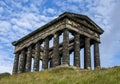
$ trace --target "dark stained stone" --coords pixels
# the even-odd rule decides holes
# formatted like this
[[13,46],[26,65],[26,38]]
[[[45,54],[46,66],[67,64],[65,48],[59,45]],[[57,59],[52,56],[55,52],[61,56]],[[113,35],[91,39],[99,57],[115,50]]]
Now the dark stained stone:
[[69,51],[68,47],[69,45],[69,31],[66,29],[64,29],[63,34],[63,50],[62,63],[64,64],[68,64],[69,66]]
[[100,68],[100,59],[99,48],[99,44],[100,43],[96,42],[94,44],[94,67],[96,68]]
[[42,68],[44,69],[48,69],[48,63],[49,51],[49,38],[47,36],[44,41],[44,54],[42,64]]
[[25,51],[24,48],[21,52],[20,58],[20,62],[19,69],[18,73],[21,73],[25,71],[25,66],[26,60]]
[[32,46],[30,46],[28,47],[27,56],[26,67],[26,71],[29,72],[31,71],[31,67],[32,55]]
[[79,67],[80,67],[80,34],[78,33],[74,33],[74,66]]
[[15,55],[13,68],[13,74],[16,74],[18,71],[19,59],[19,53],[16,53]]
[[[91,55],[90,46],[93,45],[94,45],[94,67],[96,68],[100,68],[100,56],[99,51],[100,35],[103,34],[104,31],[95,23],[88,17],[85,15],[78,14],[67,12],[65,12],[55,19],[43,26],[34,31],[22,38],[17,41],[15,41],[11,44],[16,47],[15,48],[14,52],[15,54],[13,70],[13,74],[25,72],[30,72],[31,70],[31,66],[33,66],[33,70],[35,71],[39,71],[39,61],[42,60],[42,69],[48,69],[48,67],[55,67],[59,65],[69,65],[70,61],[69,58],[71,57],[68,55],[72,53],[70,52],[74,52],[74,66],[79,67],[80,67],[80,49],[83,49],[84,47],[84,68],[87,69],[91,69]],[[53,46],[49,48],[49,40],[54,37]],[[63,32],[63,42],[61,43],[59,43],[60,38],[60,34],[62,34]],[[71,32],[74,36],[74,38],[69,39],[69,32]],[[32,62],[32,58],[34,58],[34,65],[32,65],[31,60]],[[44,42],[44,46],[42,46],[41,42]],[[31,46],[31,45],[35,45],[36,46]]]
[[39,62],[40,56],[39,58],[40,54],[40,43],[38,41],[35,46],[35,52],[34,65],[34,71],[39,71]]
[[53,67],[60,65],[59,64],[59,37],[57,33],[54,35],[54,43],[53,47],[54,45],[53,50],[53,55],[52,62],[53,60],[52,64],[53,62]]
[[90,38],[85,37],[85,42],[84,55],[84,68],[87,69],[91,69],[91,59],[90,46]]

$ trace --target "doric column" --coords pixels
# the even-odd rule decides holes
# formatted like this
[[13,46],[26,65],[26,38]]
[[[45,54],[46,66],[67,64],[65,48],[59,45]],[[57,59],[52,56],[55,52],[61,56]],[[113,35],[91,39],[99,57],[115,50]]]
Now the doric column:
[[18,68],[19,60],[19,53],[16,53],[15,55],[13,68],[13,72],[11,73],[16,74],[18,72]]
[[20,64],[18,73],[21,73],[25,71],[25,65],[26,61],[25,63],[26,59],[25,52],[24,48],[21,52],[20,59]]
[[53,60],[52,64],[53,62],[53,67],[60,65],[59,64],[59,37],[57,33],[54,35],[54,40],[53,53],[53,57],[52,62]]
[[80,67],[80,34],[78,33],[74,33],[74,66],[79,67]]
[[42,64],[42,69],[48,69],[48,63],[49,51],[49,38],[47,36],[44,41],[44,54]]
[[94,67],[96,68],[100,68],[100,59],[99,48],[99,44],[100,43],[96,42],[94,44]]
[[91,59],[90,46],[90,38],[85,37],[85,42],[84,55],[84,68],[87,69],[91,69]]
[[62,59],[61,61],[62,55],[60,53],[58,60],[59,58],[59,65],[63,64],[62,63]]
[[51,57],[50,62],[50,68],[54,67],[53,66],[53,59]]
[[39,65],[40,53],[40,43],[38,41],[35,45],[35,51],[34,64],[34,71],[39,71]]
[[63,34],[63,55],[62,59],[63,57],[62,62],[64,64],[68,64],[69,66],[69,33],[68,29],[64,29]]
[[31,71],[31,66],[32,54],[32,46],[30,46],[28,47],[27,56],[26,67],[26,71],[29,72]]

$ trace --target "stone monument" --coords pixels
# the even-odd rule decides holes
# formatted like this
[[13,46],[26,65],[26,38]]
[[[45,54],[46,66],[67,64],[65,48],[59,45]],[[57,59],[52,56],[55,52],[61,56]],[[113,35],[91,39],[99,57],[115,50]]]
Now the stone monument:
[[[92,44],[94,47],[94,68],[100,68],[100,56],[99,49],[100,39],[100,35],[103,34],[104,31],[95,23],[88,17],[85,15],[78,14],[67,12],[65,12],[55,19],[41,27],[29,34],[22,38],[17,41],[15,41],[11,44],[14,46],[15,46],[14,54],[15,54],[13,70],[13,74],[27,72],[31,72],[31,68],[32,64],[31,61],[32,57],[34,60],[33,67],[33,71],[39,71],[39,62],[41,59],[42,63],[42,69],[48,69],[48,67],[54,67],[64,64],[62,65],[67,64],[69,65],[70,61],[70,53],[74,52],[74,66],[79,67],[80,67],[80,58],[81,58],[80,54],[80,50],[83,49],[84,49],[84,69],[91,69],[91,46]],[[58,42],[60,41],[59,38],[62,33],[63,35],[63,41],[62,43]],[[51,38],[52,40],[53,38],[53,46],[51,47],[49,47]],[[75,37],[70,39],[69,37],[69,33],[70,33]],[[45,46],[41,46],[42,43]]]

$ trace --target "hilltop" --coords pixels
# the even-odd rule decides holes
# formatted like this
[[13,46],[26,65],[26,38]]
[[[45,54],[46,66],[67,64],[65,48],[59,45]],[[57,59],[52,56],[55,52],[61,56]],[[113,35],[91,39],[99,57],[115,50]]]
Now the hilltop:
[[3,76],[2,78],[0,75],[0,84],[120,84],[120,67],[116,67],[105,69],[106,68],[94,70],[82,70],[75,67],[56,67],[58,68],[54,68],[52,69],[46,70],[39,72],[26,73],[14,75],[10,76],[12,75]]

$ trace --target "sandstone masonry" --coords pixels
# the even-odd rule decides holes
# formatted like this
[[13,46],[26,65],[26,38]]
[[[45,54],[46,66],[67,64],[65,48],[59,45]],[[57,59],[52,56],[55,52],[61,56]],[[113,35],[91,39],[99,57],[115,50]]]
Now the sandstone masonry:
[[[80,51],[82,49],[84,49],[84,69],[91,69],[91,45],[93,45],[94,51],[94,67],[96,68],[100,68],[100,56],[99,51],[100,35],[103,34],[104,31],[95,23],[88,17],[87,16],[73,13],[65,12],[55,19],[45,25],[41,27],[29,34],[22,38],[17,41],[15,41],[12,43],[15,48],[14,54],[15,54],[13,70],[13,74],[27,72],[31,72],[31,66],[33,66],[33,71],[39,71],[39,63],[41,59],[42,63],[42,69],[46,69],[64,64],[65,65],[69,65],[70,61],[70,55],[73,51],[74,53],[74,63],[73,61],[74,66],[79,67],[80,67],[81,63],[80,58],[81,60]],[[50,40],[53,39],[53,45],[54,46],[50,47]],[[60,36],[63,35],[63,42],[60,43]],[[69,34],[71,33],[73,36],[73,38],[70,38]],[[32,59],[34,59],[34,63],[32,65]]]

